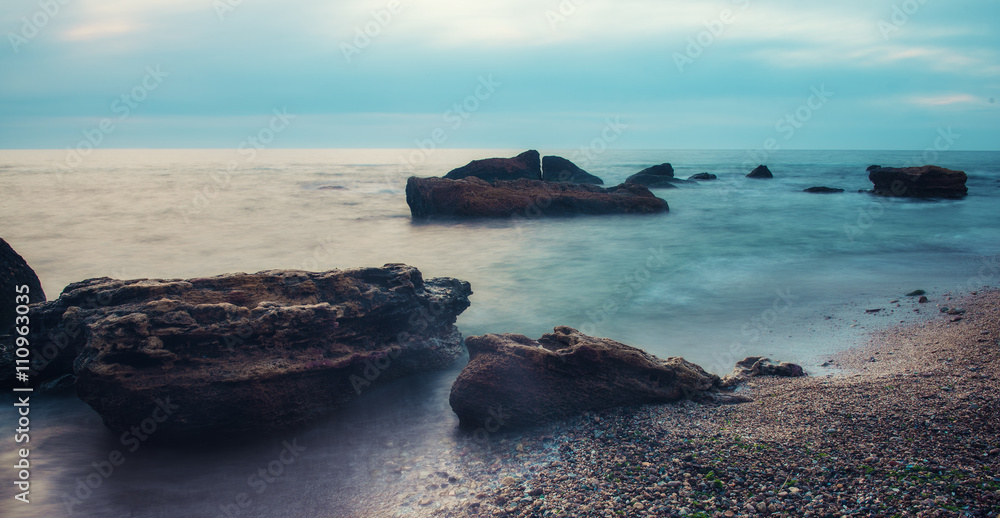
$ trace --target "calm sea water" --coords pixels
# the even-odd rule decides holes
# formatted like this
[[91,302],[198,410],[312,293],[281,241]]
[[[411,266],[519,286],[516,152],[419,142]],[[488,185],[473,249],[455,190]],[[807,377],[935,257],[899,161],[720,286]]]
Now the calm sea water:
[[[719,175],[720,181],[653,191],[668,200],[672,211],[661,215],[432,223],[412,223],[402,190],[407,176],[438,176],[475,158],[516,155],[517,150],[438,150],[427,156],[392,150],[272,150],[253,157],[217,150],[106,150],[68,168],[64,151],[0,151],[1,234],[35,268],[50,299],[68,283],[97,276],[186,278],[232,272],[287,268],[318,270],[402,262],[419,267],[427,277],[453,276],[473,283],[473,305],[457,321],[464,335],[512,331],[535,337],[561,324],[642,347],[660,356],[683,356],[721,374],[749,352],[800,362],[816,373],[825,352],[849,346],[861,330],[920,318],[907,308],[872,316],[863,312],[919,287],[936,296],[993,282],[1000,246],[1000,152],[945,152],[935,163],[969,173],[970,196],[962,200],[887,200],[856,192],[871,187],[864,169],[871,164],[894,165],[922,162],[919,152],[839,151],[783,151],[767,160],[775,180],[746,180],[744,151],[608,151],[578,163],[613,185],[646,166],[671,161],[681,178],[704,171]],[[394,489],[367,476],[389,458],[447,457],[457,421],[447,406],[448,389],[461,364],[451,371],[405,380],[368,395],[343,413],[295,436],[308,451],[260,493],[247,478],[276,457],[283,447],[279,440],[204,451],[166,451],[144,446],[71,510],[79,516],[226,516],[222,509],[244,491],[253,496],[239,516],[345,516],[361,514],[367,502],[393,497]],[[15,509],[18,516],[68,516],[67,498],[109,452],[122,446],[87,406],[71,397],[35,396],[32,504]],[[6,434],[0,440],[0,461],[13,463],[14,444]],[[800,192],[820,185],[847,189],[843,194],[819,195]],[[12,509],[9,487],[3,488],[4,508]],[[573,151],[541,150],[573,158]]]

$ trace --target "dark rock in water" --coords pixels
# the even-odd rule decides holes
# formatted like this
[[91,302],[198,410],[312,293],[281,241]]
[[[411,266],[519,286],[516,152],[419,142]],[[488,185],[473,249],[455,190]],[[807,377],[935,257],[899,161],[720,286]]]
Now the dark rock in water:
[[965,172],[928,165],[920,167],[892,168],[877,168],[870,171],[869,176],[874,185],[873,193],[877,195],[896,197],[921,197],[960,198],[966,196],[968,192],[966,185],[967,177]]
[[664,176],[667,177],[674,177],[674,169],[670,163],[664,163],[658,165],[652,166],[641,171],[636,175]]
[[93,279],[70,285],[56,301],[39,305],[38,315],[59,325],[49,333],[68,338],[70,348],[81,352],[75,363],[77,395],[99,413],[108,427],[121,432],[157,415],[156,440],[177,440],[201,436],[267,433],[295,427],[329,414],[374,385],[417,372],[445,368],[463,353],[461,337],[453,322],[469,306],[470,284],[449,277],[424,281],[417,268],[393,263],[384,267],[314,272],[279,270],[184,280],[132,280]]
[[518,334],[494,334],[469,337],[466,341],[471,361],[454,382],[449,402],[464,428],[495,430],[500,427],[518,427],[558,420],[587,411],[626,406],[691,399],[702,401],[725,400],[727,395],[719,393],[720,378],[680,358],[660,359],[640,349],[607,339],[588,336],[568,327],[556,327],[553,334],[547,334],[536,340]]
[[912,297],[917,296],[925,295],[926,294],[925,290],[919,289],[917,290],[916,290],[906,294],[906,296]]
[[513,158],[493,158],[473,161],[465,166],[452,170],[443,178],[454,179],[460,179],[470,177],[475,177],[491,183],[499,180],[510,181],[520,179],[541,180],[542,176],[540,164],[540,154],[534,150],[529,150]]
[[656,197],[645,187],[638,185],[621,185],[605,189],[596,185],[535,181],[523,179],[515,181],[497,181],[493,185],[473,177],[461,180],[410,177],[407,183],[406,196],[413,219],[424,219],[437,216],[442,217],[475,218],[485,217],[496,218],[630,213],[639,214],[665,212],[669,210],[666,201]]
[[725,387],[731,387],[743,382],[752,377],[759,376],[800,377],[807,375],[801,366],[795,364],[783,362],[779,364],[772,363],[770,359],[758,356],[744,358],[746,359],[737,362],[733,372],[723,378],[721,385]]
[[331,185],[326,185],[324,186],[318,187],[317,190],[346,190],[347,188],[343,186]]
[[767,179],[773,178],[773,175],[766,165],[760,165],[747,175],[747,178]]
[[674,178],[674,171],[671,164],[666,163],[650,167],[628,177],[625,182],[627,184],[634,184],[643,185],[647,187],[662,188],[676,188],[675,183],[684,182]]
[[569,160],[556,156],[546,156],[542,158],[542,180],[552,182],[565,182],[604,185],[604,181],[600,178],[585,171]]
[[812,187],[804,190],[804,192],[811,193],[841,193],[846,191],[840,188],[820,187]]
[[918,300],[918,303],[928,303],[929,301],[929,299],[925,296],[920,296]]
[[700,180],[704,181],[713,180],[717,180],[717,176],[714,174],[705,172],[699,173],[691,176],[687,180]]
[[882,167],[881,165],[870,165],[866,170],[866,172],[870,172],[875,169],[878,169]]
[[[0,334],[5,334],[15,323],[17,305],[25,305],[45,301],[46,299],[39,280],[36,274],[23,258],[4,240],[0,237]],[[17,299],[17,295],[25,295],[24,299]],[[19,286],[28,286],[26,292]]]

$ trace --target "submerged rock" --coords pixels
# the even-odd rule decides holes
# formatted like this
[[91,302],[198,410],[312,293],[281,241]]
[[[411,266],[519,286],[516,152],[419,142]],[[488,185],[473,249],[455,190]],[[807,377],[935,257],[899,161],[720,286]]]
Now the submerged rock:
[[846,191],[840,188],[836,188],[826,187],[821,186],[819,187],[813,187],[805,189],[804,192],[811,193],[841,193]]
[[718,177],[714,174],[705,172],[699,173],[691,176],[687,180],[699,180],[704,181],[717,180]]
[[773,174],[766,165],[760,165],[747,175],[747,178],[764,179],[769,179],[773,178]]
[[[674,402],[686,399],[702,402],[731,403],[746,402],[747,398],[727,392],[722,379],[681,358],[660,359],[642,350],[609,339],[587,336],[572,328],[562,326],[536,340],[518,334],[493,334],[469,337],[466,341],[471,361],[455,381],[451,391],[450,404],[465,429],[482,427],[491,431],[501,427],[520,427],[562,419],[587,411],[652,403]],[[758,369],[758,374],[775,374],[778,370]]]
[[59,322],[49,335],[69,340],[69,353],[81,352],[75,361],[76,394],[99,413],[108,427],[122,432],[153,415],[163,416],[169,406],[169,416],[157,425],[156,439],[183,439],[201,435],[265,433],[292,428],[329,414],[372,386],[415,372],[445,368],[462,354],[461,337],[453,322],[469,306],[470,284],[450,278],[424,280],[416,268],[392,263],[383,267],[317,272],[279,270],[184,280],[131,280],[94,279],[70,285],[56,301],[39,306],[38,313],[47,320]]
[[873,193],[877,195],[896,197],[926,197],[961,198],[968,194],[966,173],[931,165],[919,167],[892,168],[881,167],[870,170],[869,178],[874,184]]
[[569,160],[556,156],[546,156],[542,158],[542,178],[544,181],[557,182],[565,182],[591,184],[603,185],[604,181],[600,178],[585,171]]
[[520,179],[541,180],[542,176],[539,153],[533,149],[512,158],[495,158],[475,160],[464,166],[450,171],[444,178],[457,180],[469,177],[475,177],[491,183],[502,180],[509,181]]
[[669,210],[666,201],[656,197],[645,187],[637,185],[621,185],[605,189],[596,185],[535,181],[523,179],[515,181],[497,181],[493,185],[473,177],[460,180],[410,177],[407,182],[406,197],[413,219],[424,219],[432,217],[495,218],[631,213],[638,214],[665,212]]

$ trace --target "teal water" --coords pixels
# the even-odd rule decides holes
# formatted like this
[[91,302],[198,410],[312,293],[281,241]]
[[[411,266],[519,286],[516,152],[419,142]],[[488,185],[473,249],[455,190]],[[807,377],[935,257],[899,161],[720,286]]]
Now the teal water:
[[[864,315],[864,307],[879,307],[913,289],[926,289],[933,298],[997,282],[1000,244],[1000,152],[944,152],[934,163],[969,173],[970,196],[961,200],[889,200],[857,192],[871,187],[864,169],[870,164],[897,165],[921,162],[921,152],[837,151],[784,151],[767,158],[775,180],[746,180],[746,151],[608,151],[577,162],[612,185],[647,166],[670,161],[682,178],[701,172],[717,173],[721,180],[654,192],[669,201],[671,212],[662,215],[412,223],[402,190],[407,176],[438,176],[475,158],[515,155],[518,150],[439,150],[406,164],[407,150],[265,150],[253,158],[227,150],[111,150],[95,152],[73,168],[64,167],[64,151],[0,151],[1,234],[36,270],[50,299],[68,283],[97,276],[186,278],[231,272],[289,268],[320,270],[401,262],[419,267],[426,277],[453,276],[473,283],[473,304],[457,322],[464,335],[510,331],[536,337],[561,324],[642,347],[660,356],[683,356],[721,374],[749,352],[800,362],[815,370],[826,352],[849,346],[861,330],[921,318],[906,308],[876,316]],[[313,442],[306,460],[240,516],[351,515],[359,503],[391,490],[358,480],[381,456],[432,452],[456,424],[446,402],[447,389],[461,365],[452,371],[399,384],[342,415],[303,433]],[[273,444],[214,454],[138,454],[127,475],[112,477],[74,512],[106,516],[212,516],[245,484],[246,474],[270,457]],[[52,456],[37,473],[40,502],[24,516],[63,516],[67,510],[59,498],[115,443],[86,405],[65,397],[39,410],[52,420],[40,426],[41,449]],[[806,194],[802,189],[820,185],[847,189],[843,194]],[[539,150],[572,158],[572,150]],[[3,438],[3,461],[13,447]]]

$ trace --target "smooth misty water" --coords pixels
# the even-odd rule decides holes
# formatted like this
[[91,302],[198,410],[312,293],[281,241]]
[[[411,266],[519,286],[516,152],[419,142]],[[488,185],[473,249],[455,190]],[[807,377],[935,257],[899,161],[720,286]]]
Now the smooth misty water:
[[[613,185],[648,165],[670,161],[681,178],[703,171],[719,174],[720,181],[655,192],[671,204],[669,215],[433,223],[411,223],[402,190],[407,175],[437,176],[474,158],[514,155],[516,151],[438,150],[420,165],[400,167],[401,150],[285,150],[265,152],[252,161],[231,151],[97,151],[76,169],[59,168],[65,152],[0,151],[1,235],[34,266],[50,299],[70,282],[98,276],[187,278],[229,272],[289,268],[316,270],[403,262],[419,267],[426,277],[453,276],[473,283],[473,305],[457,321],[464,335],[512,331],[535,337],[561,324],[643,347],[660,356],[683,356],[721,374],[749,351],[815,366],[821,353],[849,345],[856,330],[916,318],[907,310],[888,316],[867,316],[860,310],[919,287],[936,294],[964,289],[1000,254],[1000,153],[948,152],[935,163],[969,172],[970,197],[948,201],[889,201],[856,192],[871,187],[864,169],[869,164],[897,165],[920,160],[917,152],[782,151],[767,160],[775,180],[746,180],[743,151],[608,151],[581,165]],[[278,457],[281,439],[194,452],[143,447],[74,510],[77,515],[122,516],[216,516],[242,492],[251,492],[253,502],[240,516],[349,516],[368,500],[388,498],[394,490],[368,476],[389,458],[447,455],[449,442],[459,438],[446,393],[461,364],[451,371],[412,378],[372,392],[332,419],[290,435],[308,448],[286,473],[259,493],[248,485],[248,476]],[[36,396],[32,505],[16,510],[19,516],[66,516],[62,493],[72,493],[81,477],[120,443],[89,408],[71,397]],[[844,194],[818,195],[800,192],[816,185],[846,188]],[[0,461],[12,463],[13,441],[4,435]],[[240,168],[229,176],[224,172],[230,160]],[[542,151],[572,157],[572,152]]]

